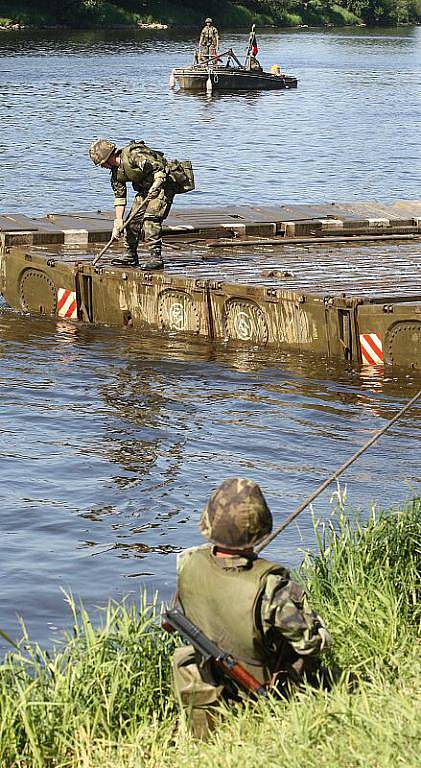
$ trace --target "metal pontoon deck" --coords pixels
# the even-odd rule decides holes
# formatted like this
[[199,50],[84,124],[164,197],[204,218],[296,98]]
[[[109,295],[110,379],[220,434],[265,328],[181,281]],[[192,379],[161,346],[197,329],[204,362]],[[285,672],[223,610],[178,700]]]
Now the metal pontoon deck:
[[117,243],[96,267],[91,264],[100,244],[110,239],[113,212],[53,213],[39,219],[10,214],[0,215],[0,289],[9,305],[28,313],[46,314],[91,323],[126,326],[143,333],[150,327],[172,332],[203,335],[210,338],[309,351],[372,365],[388,364],[421,369],[421,201],[399,201],[393,204],[365,203],[277,206],[244,206],[227,209],[181,209],[169,215],[164,232],[165,271],[147,272],[111,264],[122,249]]

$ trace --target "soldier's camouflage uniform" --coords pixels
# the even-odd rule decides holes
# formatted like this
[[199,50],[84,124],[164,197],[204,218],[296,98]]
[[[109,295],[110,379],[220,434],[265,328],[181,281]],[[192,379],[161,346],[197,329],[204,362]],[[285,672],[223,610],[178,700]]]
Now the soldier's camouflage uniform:
[[142,142],[134,142],[116,151],[120,156],[120,164],[111,168],[111,184],[114,194],[114,206],[127,205],[127,183],[131,182],[136,194],[130,213],[141,206],[152,187],[152,198],[148,203],[145,211],[141,211],[126,228],[126,244],[132,255],[136,258],[137,247],[141,237],[143,237],[145,246],[153,257],[160,257],[162,245],[162,222],[168,216],[175,193],[174,183],[169,176],[169,170],[167,160],[163,154],[150,148]]
[[[223,493],[235,481],[226,481],[211,498],[201,517],[201,530],[214,543],[184,551],[178,558],[177,569],[179,602],[187,618],[223,650],[233,655],[259,682],[275,685],[281,694],[287,693],[290,684],[302,682],[304,676],[316,672],[321,651],[330,646],[330,637],[320,617],[309,607],[306,595],[300,586],[290,579],[289,573],[283,566],[249,553],[224,557],[216,556],[214,545],[243,548],[250,542],[254,543],[271,530],[271,517],[259,487],[250,481],[237,479],[236,508],[231,512],[229,493]],[[173,677],[175,693],[181,706],[188,712],[193,734],[204,739],[214,722],[213,712],[219,701],[232,697],[231,686],[207,663],[203,664],[191,645],[176,650],[173,659]],[[209,513],[213,499],[219,492],[217,503]],[[249,514],[253,507],[260,513]],[[249,483],[249,487],[242,487],[240,483]]]
[[219,43],[219,36],[217,28],[213,26],[209,26],[205,25],[201,32],[199,41],[200,55],[201,60],[208,58],[215,55],[217,51]]

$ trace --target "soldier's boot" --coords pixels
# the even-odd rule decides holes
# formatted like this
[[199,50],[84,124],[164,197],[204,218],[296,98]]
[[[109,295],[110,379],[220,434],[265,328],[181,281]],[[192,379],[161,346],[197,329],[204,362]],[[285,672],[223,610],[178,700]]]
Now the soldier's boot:
[[146,270],[157,270],[165,268],[161,253],[162,249],[162,241],[161,237],[162,229],[162,220],[145,219],[143,225],[144,243],[149,255],[139,263],[139,268]]
[[138,262],[139,268],[146,271],[153,270],[159,270],[164,268],[164,262],[161,255],[161,251],[150,251],[150,256],[145,259]]
[[128,250],[127,256],[119,259],[113,259],[111,263],[118,266],[139,267],[139,261],[137,251],[133,252]]

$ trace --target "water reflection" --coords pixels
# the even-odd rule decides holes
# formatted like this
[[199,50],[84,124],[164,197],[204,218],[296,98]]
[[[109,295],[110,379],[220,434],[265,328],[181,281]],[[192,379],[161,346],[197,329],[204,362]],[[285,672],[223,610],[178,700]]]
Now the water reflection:
[[[201,542],[197,526],[200,512],[211,490],[228,475],[249,475],[263,486],[277,523],[396,412],[421,385],[419,375],[379,369],[364,370],[318,357],[162,336],[138,337],[135,333],[29,318],[7,310],[0,302],[0,461],[2,630],[17,633],[17,614],[24,616],[33,635],[43,642],[70,621],[60,587],[71,588],[90,607],[148,586],[167,597],[173,589],[176,551]],[[412,163],[418,140],[414,95],[418,82],[417,48],[421,30],[263,31],[259,38],[265,68],[277,62],[300,78],[297,92],[205,97],[167,92],[169,70],[190,60],[193,40],[185,33],[170,35],[161,32],[5,33],[0,37],[0,123],[2,130],[2,211],[42,214],[49,210],[104,209],[112,204],[107,182],[89,163],[85,150],[94,136],[107,134],[123,145],[130,138],[143,138],[172,156],[191,157],[196,169],[198,191],[176,205],[212,205],[409,197],[419,195]],[[345,474],[351,505],[366,510],[371,500],[388,507],[420,488],[419,415],[418,406]],[[297,549],[315,543],[308,511],[267,552],[293,567],[301,557]],[[330,514],[329,491],[315,502],[316,515]],[[226,44],[240,51],[245,35],[226,33]]]
[[[415,377],[384,376],[377,370],[368,381],[360,370],[309,356],[279,354],[276,350],[249,349],[153,335],[142,340],[133,333],[26,318],[4,309],[0,313],[0,380],[4,405],[0,415],[3,542],[2,577],[4,588],[3,629],[16,632],[15,605],[39,638],[46,639],[46,618],[58,628],[67,622],[59,587],[63,585],[82,595],[88,606],[125,594],[129,586],[146,583],[168,596],[174,585],[175,552],[200,541],[197,524],[203,504],[212,489],[228,475],[252,476],[264,489],[278,522],[386,421],[421,383]],[[387,505],[410,495],[411,489],[419,487],[420,461],[416,449],[420,423],[418,407],[345,475],[353,506],[366,509],[371,499]],[[296,548],[314,544],[309,513],[270,547],[270,554],[293,566],[301,558]],[[329,514],[328,492],[314,505],[318,515]]]
[[[47,210],[106,207],[110,200],[106,183],[88,163],[86,150],[94,135],[111,135],[122,145],[135,136],[165,150],[169,156],[190,156],[196,169],[197,191],[176,201],[176,205],[293,202],[409,197],[419,195],[415,175],[408,173],[418,141],[414,96],[418,83],[420,29],[404,28],[397,30],[304,30],[262,31],[259,40],[265,69],[277,62],[300,79],[297,91],[207,97],[167,92],[170,69],[190,61],[194,40],[187,34],[139,31],[72,33],[3,33],[0,39],[0,54],[5,73],[0,88],[0,102],[4,168],[11,170],[2,181],[9,211],[37,214]],[[224,33],[225,46],[240,50],[244,44],[243,33]],[[390,153],[390,146],[400,146],[398,155]],[[31,185],[27,179],[27,168],[31,168]],[[32,162],[35,147],[38,163]]]

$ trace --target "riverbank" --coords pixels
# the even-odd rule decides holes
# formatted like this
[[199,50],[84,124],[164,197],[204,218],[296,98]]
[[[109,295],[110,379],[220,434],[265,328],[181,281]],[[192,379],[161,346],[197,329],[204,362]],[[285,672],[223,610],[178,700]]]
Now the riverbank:
[[156,29],[177,28],[201,28],[205,14],[211,12],[220,28],[247,28],[254,22],[258,27],[271,26],[285,27],[310,26],[335,26],[373,24],[392,24],[420,20],[419,8],[410,0],[404,0],[395,6],[377,4],[375,16],[370,8],[362,9],[357,15],[347,7],[348,2],[325,3],[320,0],[290,3],[287,9],[266,1],[240,3],[223,0],[217,4],[207,3],[187,3],[174,0],[149,0],[140,4],[131,0],[65,0],[61,3],[29,0],[0,0],[0,28],[5,29],[18,29],[23,26],[75,28],[147,27]]
[[[326,525],[315,526],[318,543],[318,555],[306,559],[300,571],[314,606],[328,622],[336,643],[328,663],[340,665],[346,676],[332,693],[306,690],[289,703],[276,701],[256,707],[244,707],[226,714],[214,739],[207,744],[193,743],[178,720],[170,689],[169,660],[175,641],[159,629],[157,605],[148,605],[144,596],[141,610],[122,604],[109,604],[97,629],[85,611],[68,598],[75,625],[61,646],[49,654],[32,644],[27,636],[0,666],[0,764],[17,768],[61,766],[71,768],[122,768],[161,768],[165,763],[180,768],[233,768],[240,763],[274,768],[284,763],[296,768],[305,764],[311,768],[375,766],[387,768],[418,765],[421,734],[420,641],[421,502],[419,498],[398,513],[381,514],[373,510],[364,526],[354,522],[339,508]],[[351,674],[359,683],[351,693],[345,678]]]

